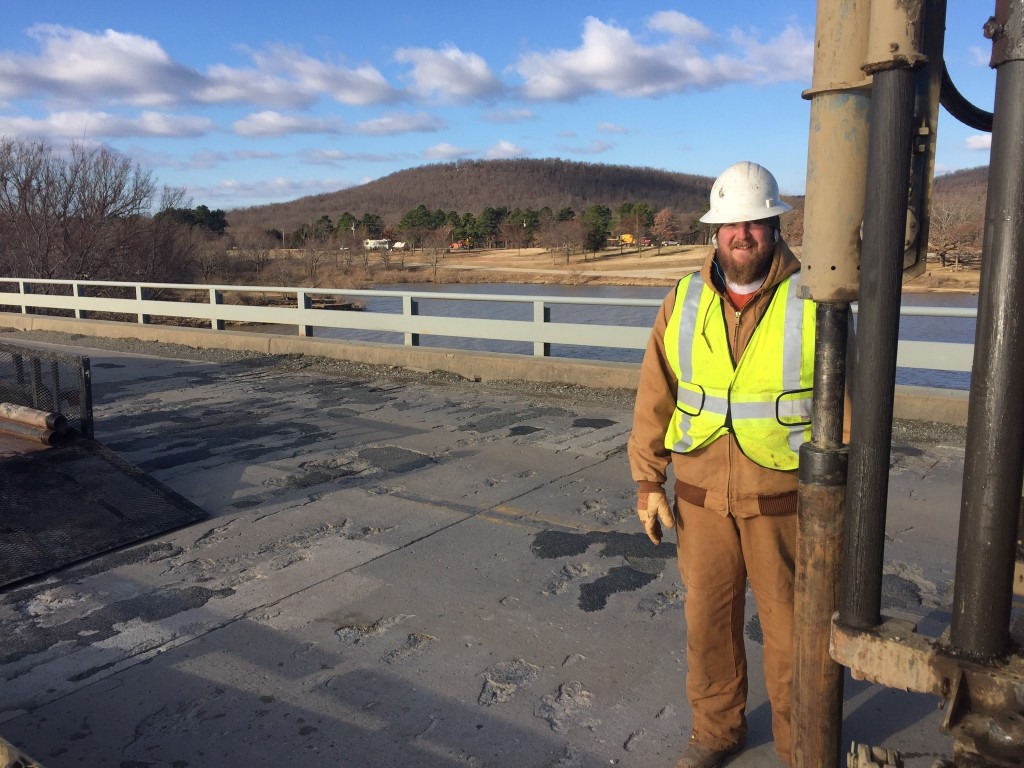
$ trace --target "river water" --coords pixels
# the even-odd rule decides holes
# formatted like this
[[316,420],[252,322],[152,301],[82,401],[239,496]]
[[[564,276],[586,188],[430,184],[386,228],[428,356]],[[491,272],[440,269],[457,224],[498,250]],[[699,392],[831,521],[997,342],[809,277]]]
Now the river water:
[[[488,283],[433,285],[427,288],[422,284],[392,284],[381,286],[381,290],[473,294],[578,297],[605,299],[644,299],[661,300],[671,288],[663,287],[607,286],[587,286]],[[551,322],[563,322],[650,327],[657,312],[657,307],[585,306],[550,304]],[[420,300],[420,314],[465,317],[469,323],[474,318],[531,320],[533,309],[530,304],[484,301]],[[974,318],[922,317],[901,317],[899,338],[908,340],[974,343]],[[529,343],[421,335],[420,344],[425,346],[531,355],[533,346]],[[897,384],[958,389],[968,389],[970,385],[969,373],[900,368],[897,374]],[[643,351],[584,346],[552,345],[551,356],[608,361],[638,363],[642,359]],[[977,307],[977,295],[946,293],[903,295],[903,306]],[[400,333],[324,328],[314,329],[314,336],[350,340],[402,344],[404,339]],[[401,299],[384,297],[361,297],[370,312],[401,313]]]

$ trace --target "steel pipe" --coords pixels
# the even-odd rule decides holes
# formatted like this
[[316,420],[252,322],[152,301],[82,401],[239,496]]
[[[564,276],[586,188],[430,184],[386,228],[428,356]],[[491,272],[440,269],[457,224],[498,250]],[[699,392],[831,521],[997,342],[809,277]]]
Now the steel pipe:
[[913,124],[914,74],[909,68],[881,70],[874,75],[868,158],[868,177],[865,204],[864,239],[861,264],[858,338],[871,340],[858,345],[858,363],[852,379],[853,411],[849,465],[849,487],[846,499],[844,529],[844,561],[840,589],[840,622],[855,628],[869,628],[879,623],[883,552],[894,393],[901,284],[906,223],[909,164]]
[[[61,433],[67,431],[67,419],[59,413],[35,409],[8,402],[0,402],[0,418]],[[59,387],[55,387],[56,392],[60,392]]]
[[[1010,60],[998,66],[978,315],[968,419],[964,475],[950,639],[951,650],[972,657],[995,657],[1010,649],[1009,623],[1018,516],[1024,464],[1024,411],[1020,404],[1021,378],[1024,371],[1024,307],[1019,299],[1024,293],[1024,144],[1024,60]],[[1018,19],[1024,12],[1024,0],[1014,0]]]

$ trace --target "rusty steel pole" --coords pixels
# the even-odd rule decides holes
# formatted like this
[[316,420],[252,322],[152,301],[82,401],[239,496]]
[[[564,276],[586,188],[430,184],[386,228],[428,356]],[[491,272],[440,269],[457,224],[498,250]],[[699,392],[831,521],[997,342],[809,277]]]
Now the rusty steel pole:
[[837,607],[842,545],[843,515],[847,477],[847,451],[842,442],[847,341],[850,313],[849,305],[820,302],[816,306],[815,389],[812,418],[812,442],[801,445],[799,469],[799,513],[795,610],[797,633],[795,647],[793,720],[795,765],[799,768],[831,768],[839,764],[843,689],[843,669],[829,655],[831,618]]
[[851,0],[842,4],[819,0],[816,19],[814,68],[811,88],[803,95],[811,101],[800,296],[817,302],[812,441],[800,447],[799,510],[795,595],[795,645],[793,702],[794,764],[799,768],[833,768],[839,764],[842,709],[842,669],[829,655],[831,619],[836,609],[848,451],[842,443],[849,313],[849,302],[857,298],[860,249],[860,230],[863,214],[871,80],[861,69],[867,51],[869,0]]

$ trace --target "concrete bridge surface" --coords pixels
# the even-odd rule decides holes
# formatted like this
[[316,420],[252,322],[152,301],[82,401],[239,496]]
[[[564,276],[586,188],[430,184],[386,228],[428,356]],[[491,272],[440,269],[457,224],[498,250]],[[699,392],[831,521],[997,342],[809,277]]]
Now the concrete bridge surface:
[[[191,349],[158,343],[7,331],[0,336],[11,341],[68,345],[92,360],[97,440],[209,512],[201,522],[0,591],[0,734],[49,768],[225,768],[361,766],[595,768],[599,766],[673,766],[690,730],[682,683],[686,662],[682,590],[671,542],[652,547],[635,521],[625,445],[631,422],[631,392],[589,390],[575,385],[473,382],[454,376],[316,358]],[[885,586],[885,612],[913,616],[936,634],[948,619],[963,454],[955,430],[938,437],[911,429],[898,434],[891,471]],[[950,749],[934,699],[847,680],[844,740],[898,748],[911,768],[927,766]],[[748,748],[730,766],[776,766],[761,671],[760,625],[750,597],[746,633],[751,665]]]

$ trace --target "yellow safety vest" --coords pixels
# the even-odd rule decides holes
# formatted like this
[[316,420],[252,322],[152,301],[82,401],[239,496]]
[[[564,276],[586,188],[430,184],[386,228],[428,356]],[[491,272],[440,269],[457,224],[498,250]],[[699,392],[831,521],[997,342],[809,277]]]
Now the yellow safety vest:
[[798,274],[780,283],[737,364],[733,364],[719,295],[706,284],[698,272],[681,279],[677,287],[675,306],[664,335],[666,354],[678,381],[676,410],[665,435],[665,448],[684,454],[706,445],[731,430],[743,453],[760,466],[782,470],[797,469],[799,446],[810,439],[815,327],[815,304],[797,297]]

